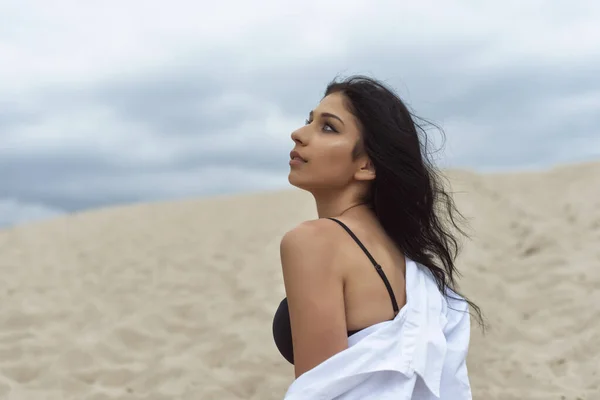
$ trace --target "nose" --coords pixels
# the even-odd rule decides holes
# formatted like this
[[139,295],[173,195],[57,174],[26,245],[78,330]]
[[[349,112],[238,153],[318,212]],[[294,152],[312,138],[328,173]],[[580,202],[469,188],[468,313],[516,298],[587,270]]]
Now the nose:
[[292,132],[291,137],[291,138],[296,144],[301,145],[305,145],[306,143],[306,138],[303,136],[306,136],[302,134],[303,128],[300,128]]

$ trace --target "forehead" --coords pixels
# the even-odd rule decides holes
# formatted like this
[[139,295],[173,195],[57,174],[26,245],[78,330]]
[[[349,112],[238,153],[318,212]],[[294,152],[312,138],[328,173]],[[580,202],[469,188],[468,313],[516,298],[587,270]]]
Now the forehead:
[[349,131],[356,135],[361,136],[361,125],[358,119],[348,109],[348,100],[344,94],[340,92],[335,92],[323,98],[319,104],[314,110],[315,114],[328,113],[338,116],[343,122],[344,126],[343,130],[347,132]]
[[352,117],[352,114],[348,110],[346,106],[346,99],[344,95],[340,92],[336,92],[328,95],[323,98],[315,110],[317,112],[328,112],[336,115],[341,118],[345,121]]

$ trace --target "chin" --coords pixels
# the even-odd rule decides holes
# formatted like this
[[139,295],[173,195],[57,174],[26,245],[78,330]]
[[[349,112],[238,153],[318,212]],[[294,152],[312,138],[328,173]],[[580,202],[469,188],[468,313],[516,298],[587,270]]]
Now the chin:
[[297,179],[294,175],[293,171],[288,174],[288,182],[293,186],[298,187]]
[[294,172],[295,171],[291,171],[288,175],[288,181],[291,185],[300,189],[307,190],[307,186],[305,181],[304,183]]

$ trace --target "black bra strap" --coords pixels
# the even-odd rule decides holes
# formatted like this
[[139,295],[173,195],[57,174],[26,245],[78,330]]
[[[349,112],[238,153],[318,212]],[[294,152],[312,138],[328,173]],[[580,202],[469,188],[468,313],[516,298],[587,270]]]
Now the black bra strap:
[[393,290],[382,268],[375,260],[366,248],[353,232],[342,222],[334,218],[327,218],[338,223],[341,227],[345,229],[346,231],[354,240],[367,256],[371,262],[374,266],[377,272],[383,281],[391,298],[394,313],[398,313],[399,309]]

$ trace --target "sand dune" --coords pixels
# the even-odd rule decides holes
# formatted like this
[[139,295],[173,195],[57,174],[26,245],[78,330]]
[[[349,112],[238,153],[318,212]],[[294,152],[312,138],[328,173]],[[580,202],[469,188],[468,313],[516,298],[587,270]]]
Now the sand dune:
[[[278,255],[280,235],[302,220],[316,217],[311,198],[298,190],[223,198],[138,205],[92,211],[0,231],[0,271],[2,275],[0,321],[0,399],[281,399],[293,377],[292,368],[278,354],[271,337],[271,319],[283,292]],[[459,207],[471,221],[472,240],[466,244],[459,263],[464,276],[460,288],[483,308],[491,328],[484,338],[474,326],[469,365],[475,399],[600,399],[600,163],[589,163],[533,173],[481,175],[463,171],[448,171]]]

